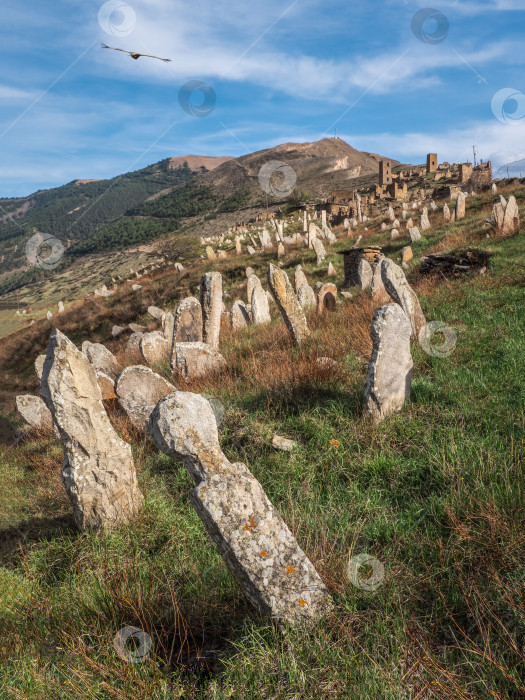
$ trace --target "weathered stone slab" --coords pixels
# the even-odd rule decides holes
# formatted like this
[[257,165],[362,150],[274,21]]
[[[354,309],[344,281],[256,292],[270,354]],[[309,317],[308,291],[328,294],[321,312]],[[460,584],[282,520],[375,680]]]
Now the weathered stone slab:
[[200,291],[200,302],[202,310],[203,332],[203,341],[215,348],[219,350],[220,340],[220,331],[222,307],[222,275],[218,272],[208,272],[202,276]]
[[431,225],[428,216],[428,209],[429,208],[425,207],[422,212],[420,219],[420,227],[422,231],[430,229]]
[[324,246],[319,238],[314,238],[312,241],[312,246],[317,257],[317,261],[316,261],[318,265],[324,261],[326,257],[326,252]]
[[313,307],[317,305],[315,293],[313,289],[310,285],[306,283],[301,286],[297,294],[297,298],[301,308],[305,309]]
[[230,463],[220,449],[214,415],[207,401],[199,395],[181,392],[177,392],[159,402],[150,419],[151,435],[158,448],[172,457],[183,460],[196,485],[190,496],[190,500],[228,567],[239,583],[246,596],[258,611],[284,621],[312,623],[331,610],[331,601],[328,591],[311,563],[267,497],[259,483],[243,463]]
[[53,431],[53,422],[52,415],[45,403],[39,396],[27,395],[20,395],[16,397],[16,405],[19,412],[24,419],[33,429],[48,433]]
[[241,300],[236,300],[232,306],[230,312],[230,316],[231,328],[233,332],[237,331],[247,326],[251,323],[251,318],[245,303]]
[[198,300],[194,297],[189,297],[182,300],[179,304],[176,311],[174,321],[174,331],[172,347],[172,359],[176,343],[183,342],[202,342],[203,332],[202,308]]
[[269,323],[271,320],[268,297],[265,291],[260,284],[253,288],[251,299],[251,316],[253,324],[262,324]]
[[421,239],[421,235],[418,228],[416,227],[412,227],[408,229],[409,235],[411,242],[415,242]]
[[321,287],[318,294],[317,305],[317,312],[320,316],[326,311],[334,311],[336,307],[336,301],[338,292],[335,284],[331,283],[324,283]]
[[377,264],[373,273],[370,288],[370,296],[375,305],[380,305],[385,304],[391,301],[391,297],[386,291],[382,280],[380,264]]
[[110,423],[103,404],[95,370],[83,354],[59,330],[54,330],[51,334],[43,372],[40,393],[51,413],[64,445],[65,457],[62,469],[62,478],[74,512],[75,521],[80,529],[107,527],[135,518],[144,500],[138,486],[130,445],[121,440]]
[[140,352],[144,360],[151,366],[163,361],[169,361],[169,343],[162,333],[158,331],[143,334],[140,340]]
[[366,259],[362,258],[359,261],[357,269],[357,284],[360,289],[364,290],[369,288],[372,282],[373,275],[373,271],[371,265]]
[[132,323],[130,323],[129,326],[130,330],[134,333],[143,333],[147,331],[147,327],[143,325]]
[[465,217],[466,199],[465,195],[461,191],[458,195],[456,202],[455,217],[455,222]]
[[336,276],[337,274],[337,273],[332,263],[330,262],[328,266],[327,273],[328,276]]
[[247,301],[249,305],[251,302],[253,291],[256,286],[261,286],[261,282],[258,276],[253,274],[248,278],[247,285]]
[[505,208],[502,225],[501,232],[506,235],[519,232],[519,209],[515,197],[511,195],[508,200]]
[[295,292],[298,293],[301,286],[304,285],[308,285],[308,281],[304,272],[302,269],[301,265],[297,265],[295,269],[294,280]]
[[372,357],[369,365],[364,398],[366,412],[376,421],[380,421],[394,412],[401,410],[410,393],[413,363],[410,350],[411,324],[402,308],[397,304],[389,304],[376,310],[372,323],[371,334],[373,345]]
[[120,371],[121,368],[116,358],[103,344],[97,343],[92,343],[88,341],[84,341],[82,345],[82,351],[95,369],[106,374],[114,379]]
[[300,344],[311,334],[307,324],[305,316],[286,273],[278,268],[270,264],[268,271],[268,283],[277,304],[282,315],[289,332],[295,343]]
[[174,315],[170,312],[166,312],[162,320],[162,331],[165,338],[168,342],[170,348],[173,341],[174,323]]
[[141,356],[140,351],[140,343],[143,333],[139,332],[134,332],[129,338],[126,345],[125,351],[128,356],[137,358]]
[[450,209],[446,203],[445,203],[443,207],[443,218],[445,222],[449,222],[451,217],[450,210]]
[[163,317],[165,312],[163,310],[158,307],[154,306],[150,306],[147,311],[149,315],[153,317],[155,319],[160,321]]
[[174,347],[174,361],[171,367],[179,371],[184,380],[190,381],[214,374],[226,367],[226,362],[223,356],[214,348],[204,343],[193,342],[195,343],[177,343]]
[[147,433],[149,417],[159,401],[167,395],[176,391],[175,387],[165,379],[148,368],[143,366],[129,366],[118,377],[115,384],[115,390],[120,405],[133,424],[139,431]]
[[426,320],[418,300],[417,296],[408,283],[403,270],[390,259],[384,258],[381,262],[381,274],[383,283],[386,290],[390,295],[392,299],[402,307],[411,323],[413,337],[417,339],[420,329],[426,324]]

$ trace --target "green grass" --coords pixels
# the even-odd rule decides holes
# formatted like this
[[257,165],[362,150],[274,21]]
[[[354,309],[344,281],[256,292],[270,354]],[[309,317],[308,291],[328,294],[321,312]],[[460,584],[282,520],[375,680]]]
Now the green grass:
[[[525,320],[524,305],[525,238],[481,239],[483,208],[456,229],[472,231],[476,246],[492,250],[491,269],[486,276],[439,283],[420,297],[427,319],[445,321],[457,332],[457,346],[448,358],[431,357],[415,344],[413,391],[404,411],[375,427],[363,417],[360,406],[367,364],[352,348],[352,327],[346,328],[343,306],[334,313],[348,342],[343,379],[325,377],[278,392],[264,384],[264,366],[275,361],[253,327],[223,349],[233,359],[254,351],[261,366],[261,380],[239,376],[213,388],[228,410],[220,441],[228,459],[247,463],[331,589],[335,602],[334,615],[313,630],[278,630],[251,611],[187,499],[193,483],[183,467],[158,452],[149,441],[132,441],[146,506],[135,523],[106,533],[76,533],[59,477],[62,449],[55,441],[31,439],[4,453],[0,469],[1,561],[0,576],[0,698],[364,698],[519,698],[523,693],[524,607],[523,460]],[[151,636],[155,650],[143,664],[127,664],[114,653],[113,636],[127,624],[140,627]],[[364,552],[383,563],[386,576],[375,593],[355,588],[344,574],[349,558]],[[293,453],[275,452],[270,439],[275,432],[298,440]],[[434,229],[419,251],[439,241],[446,229]],[[328,343],[321,324],[314,333],[312,348]],[[309,263],[305,269],[312,282],[322,278],[321,269]],[[342,263],[332,249],[327,262]],[[381,236],[370,227],[370,242]]]

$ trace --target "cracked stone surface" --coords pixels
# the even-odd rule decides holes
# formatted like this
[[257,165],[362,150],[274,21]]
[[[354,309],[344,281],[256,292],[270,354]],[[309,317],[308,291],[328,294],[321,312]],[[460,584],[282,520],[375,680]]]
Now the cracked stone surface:
[[382,420],[389,415],[402,409],[410,393],[413,363],[410,350],[411,324],[402,308],[397,304],[389,304],[378,308],[374,315],[371,328],[371,335],[373,343],[372,357],[369,365],[364,397],[365,409],[370,416],[376,421]]
[[143,334],[140,340],[140,352],[143,358],[148,364],[153,365],[160,362],[169,360],[168,349],[169,351],[169,343],[164,334],[158,331],[155,331]]
[[53,421],[51,413],[43,400],[39,396],[27,395],[20,395],[16,397],[16,405],[19,412],[26,422],[34,429],[50,433],[53,429]]
[[286,273],[278,268],[270,264],[268,271],[268,282],[274,298],[280,310],[288,330],[293,339],[296,344],[301,344],[310,334],[305,315],[303,310],[294,292],[291,284]]
[[113,378],[120,372],[121,368],[115,356],[103,344],[97,343],[92,343],[88,341],[84,341],[82,344],[82,351],[95,369]]
[[40,393],[52,415],[64,446],[65,455],[62,470],[62,478],[67,494],[72,505],[76,524],[81,529],[110,527],[119,522],[127,521],[135,517],[141,508],[143,498],[138,486],[130,445],[118,437],[109,420],[103,404],[95,369],[86,358],[63,333],[55,329],[51,334],[44,365]]
[[259,612],[293,623],[311,623],[331,610],[331,598],[319,575],[266,495],[260,484],[243,463],[230,463],[220,449],[215,419],[209,403],[200,395],[183,392],[177,392],[160,401],[150,417],[150,432],[158,448],[170,456],[182,460],[197,484],[190,496],[190,500],[228,567],[251,603]]
[[388,258],[384,258],[380,263],[382,280],[386,290],[393,300],[401,306],[410,320],[412,327],[412,336],[417,339],[420,329],[426,324],[426,320],[418,300],[417,296],[410,286],[401,267]]
[[122,408],[128,416],[135,427],[142,432],[147,432],[149,418],[157,403],[163,398],[176,390],[172,384],[149,368],[142,366],[132,366],[127,368],[118,376],[115,387],[116,394]]
[[190,381],[196,379],[218,372],[226,366],[226,361],[222,355],[214,348],[202,342],[195,342],[193,343],[177,343],[174,347],[174,355],[175,361],[172,365],[172,369],[177,369],[186,381]]
[[218,272],[208,272],[202,276],[200,291],[200,302],[202,310],[203,328],[203,342],[219,350],[220,342],[220,333],[222,306],[222,275]]

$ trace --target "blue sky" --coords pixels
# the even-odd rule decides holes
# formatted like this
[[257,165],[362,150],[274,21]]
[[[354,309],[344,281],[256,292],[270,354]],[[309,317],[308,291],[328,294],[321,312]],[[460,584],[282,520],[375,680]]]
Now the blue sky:
[[[354,147],[407,162],[423,163],[427,152],[437,152],[440,160],[463,161],[471,157],[474,143],[481,158],[505,164],[525,157],[525,0],[444,0],[431,4],[436,13],[412,29],[412,19],[428,4],[401,0],[339,1],[211,0],[124,0],[43,3],[37,0],[3,0],[0,52],[2,67],[0,78],[0,196],[19,196],[81,178],[107,178],[178,154],[239,155],[289,141],[307,142],[337,133]],[[181,87],[192,79],[211,85],[217,97],[210,115],[198,118],[183,111],[177,98]],[[137,62],[125,54],[101,49],[99,43],[173,58],[170,64],[142,57]]]

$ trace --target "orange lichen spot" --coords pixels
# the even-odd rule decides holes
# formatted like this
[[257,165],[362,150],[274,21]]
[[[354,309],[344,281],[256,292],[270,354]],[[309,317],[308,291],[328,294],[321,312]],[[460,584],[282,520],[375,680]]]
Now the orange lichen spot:
[[251,527],[250,529],[250,526],[248,522],[244,527],[244,530],[249,531],[250,531]]
[[253,517],[254,516],[250,517],[249,522],[244,526],[244,530],[249,531],[255,530],[257,528],[257,524]]
[[294,567],[292,566],[288,566],[287,569],[287,573],[290,574],[294,572]]
[[299,602],[299,603],[303,609],[306,604],[306,601],[301,598]]
[[266,556],[267,554],[267,552],[261,550],[261,552],[260,552],[262,556]]

